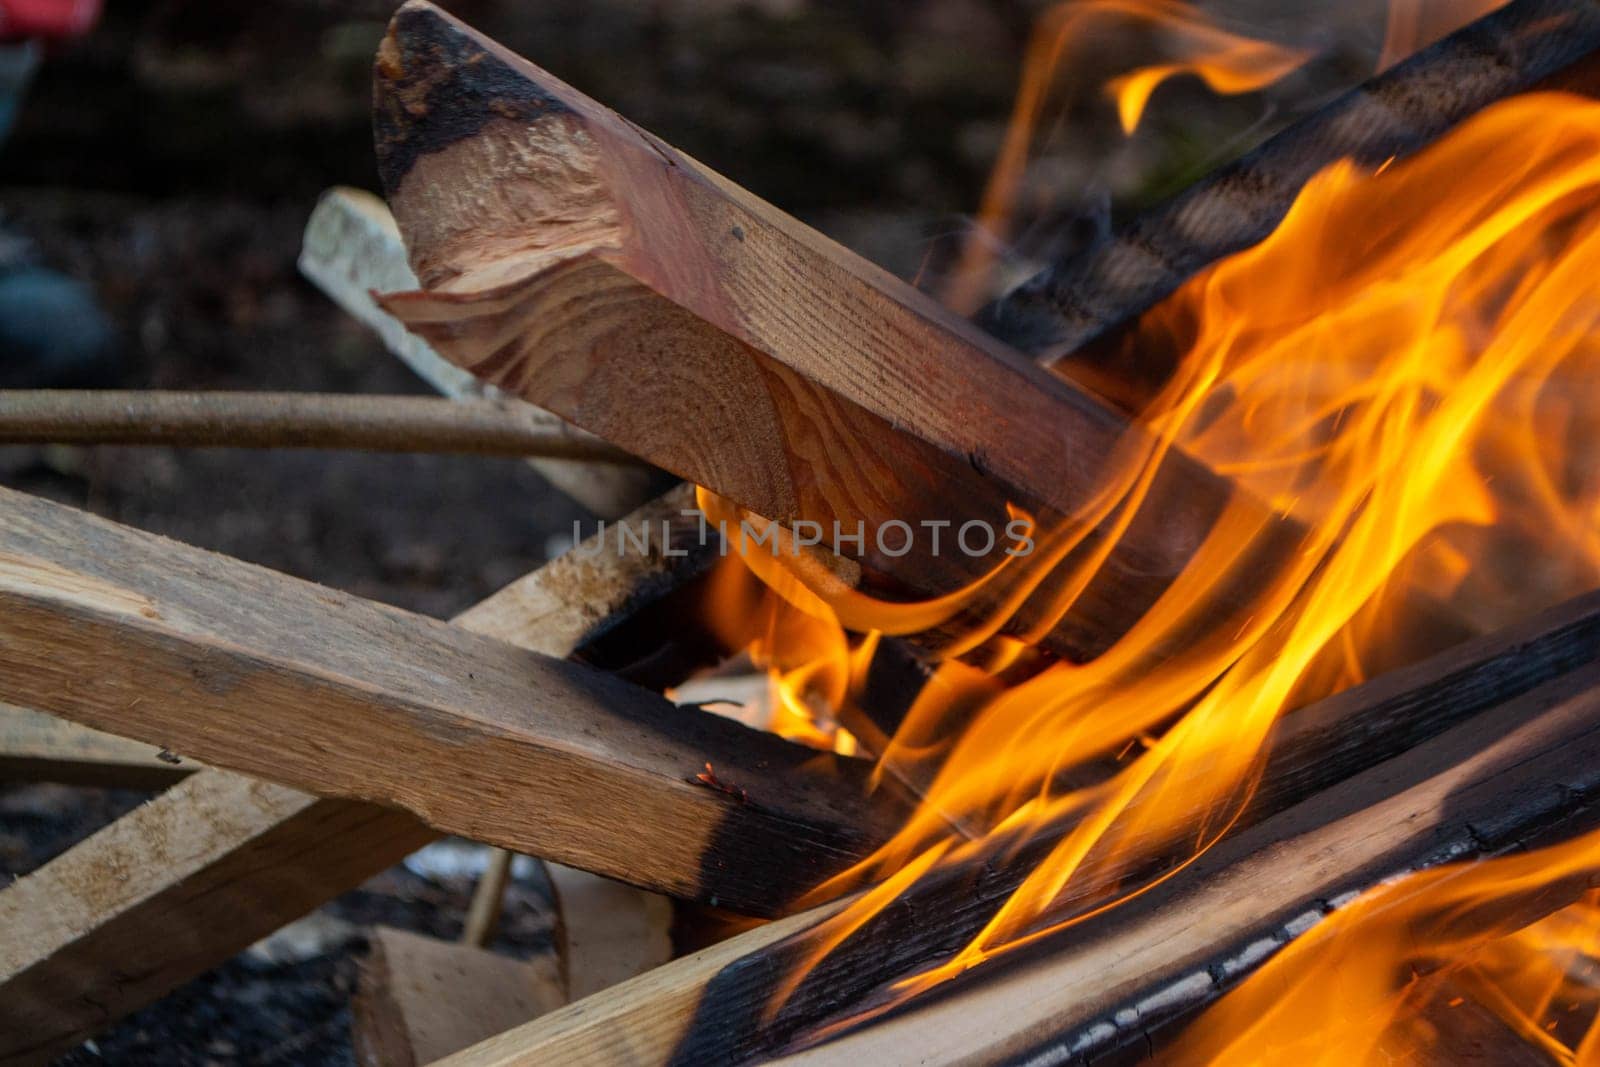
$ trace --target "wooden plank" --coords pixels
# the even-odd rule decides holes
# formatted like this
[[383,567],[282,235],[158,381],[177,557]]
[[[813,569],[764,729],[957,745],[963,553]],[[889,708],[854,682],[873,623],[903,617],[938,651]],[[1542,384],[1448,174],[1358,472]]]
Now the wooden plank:
[[[1049,530],[1096,498],[1109,474],[1150,444],[1124,417],[996,342],[917,292],[735,186],[422,0],[412,0],[397,13],[377,64],[376,117],[380,171],[424,291],[385,297],[382,304],[453,362],[771,520],[817,522],[826,536],[865,529],[864,563],[921,596],[945,593],[993,570],[1004,558],[1010,504],[1024,508]],[[1296,531],[1185,455],[1170,452],[1102,567],[1045,642],[1070,655],[1093,655],[1137,620],[1191,557],[1226,505],[1264,524],[1263,559],[1291,550]],[[952,550],[953,526],[937,551],[924,523],[983,522],[997,535],[988,553]],[[1052,616],[1053,586],[1034,595],[1013,620],[1018,629]],[[1219,614],[1248,595],[1243,587],[1218,593]],[[895,521],[920,529],[905,554]],[[1086,560],[1100,545],[1091,535],[1075,557]],[[1100,514],[1091,525],[1107,537],[1113,521]]]
[[1600,8],[1564,0],[1514,0],[1347,93],[1171,199],[1133,218],[1093,251],[1047,267],[983,310],[978,321],[995,335],[1052,363],[1155,305],[1201,268],[1257,243],[1279,224],[1306,181],[1324,166],[1345,158],[1373,167],[1420,150],[1466,118],[1501,99],[1538,87],[1548,78],[1591,57],[1600,45]]
[[[406,261],[405,250],[389,209],[379,198],[361,190],[341,187],[325,192],[308,221],[298,265],[302,273],[348,313],[374,331],[389,350],[438,391],[456,400],[490,399],[518,411],[527,420],[556,432],[584,437],[590,436],[553,414],[502,393],[449,363],[377,305],[370,293],[414,288],[417,282]],[[601,466],[558,459],[538,458],[528,461],[551,484],[601,518],[614,519],[629,514],[666,489],[666,481],[660,472],[610,465]]]
[[[325,901],[376,874],[428,839],[414,818],[369,804],[313,797],[218,770],[205,771],[0,892],[0,914],[30,917],[0,927],[0,1062],[30,1061],[60,1052]],[[693,499],[681,488],[635,513],[626,523],[636,532],[675,520],[673,555],[626,538],[621,553],[575,551],[552,562],[456,617],[455,624],[553,655],[568,654],[703,571],[714,555],[686,536],[679,514]],[[62,921],[36,931],[33,908],[46,900]]]
[[497,929],[506,888],[511,876],[514,854],[505,849],[488,849],[485,869],[479,876],[464,920],[461,941],[466,945],[483,947],[489,943]]
[[563,1005],[567,999],[551,960],[523,961],[476,948],[395,929],[377,928],[368,933],[369,954],[362,966],[357,992],[352,1003],[352,1039],[356,1062],[367,1067],[421,1067]]
[[492,401],[458,402],[428,397],[303,393],[131,390],[27,390],[0,390],[0,443],[156,445],[186,447],[292,448],[547,457],[607,465],[637,465],[630,455],[591,436],[525,413],[526,405],[511,407]]
[[683,1037],[707,987],[731,966],[791,937],[802,936],[844,905],[837,901],[762,926],[676,960],[499,1035],[441,1061],[440,1067],[508,1067],[525,1064],[585,1064],[625,1067],[667,1063]]
[[[1068,828],[1044,829],[1027,841],[995,840],[987,867],[953,870],[924,880],[867,923],[800,983],[782,1009],[770,1011],[774,996],[812,947],[811,932],[838,908],[829,904],[783,930],[767,926],[736,938],[739,949],[715,969],[678,960],[643,980],[630,982],[484,1046],[484,1056],[459,1060],[461,1064],[737,1062],[773,1056],[827,1017],[858,1010],[900,978],[943,961],[978,933],[1033,866]],[[1519,714],[1537,715],[1551,700],[1526,696],[1538,687],[1568,683],[1600,659],[1600,594],[1590,594],[1521,624],[1345,692],[1291,715],[1281,728],[1254,799],[1235,831],[1266,825],[1287,811],[1339,813],[1340,781],[1394,782],[1394,767],[1423,765],[1406,752],[1459,752],[1458,743],[1440,740],[1452,728],[1476,739],[1515,733]],[[1065,892],[1046,921],[1088,910],[1121,887],[1161,871],[1147,861],[1104,871]],[[1373,819],[1370,826],[1388,831],[1385,819]]]
[[189,778],[0,892],[0,1064],[43,1062],[246,947],[253,941],[396,862],[435,835],[409,814],[366,804],[321,799],[283,787],[209,769]]
[[575,1001],[660,966],[672,958],[672,902],[658,895],[645,893],[631,886],[557,864],[546,865],[557,899],[559,956],[568,994]]
[[[1569,831],[1600,826],[1600,807],[1584,801],[1600,783],[1600,670],[1587,668],[1506,704],[1226,841],[1167,884],[1099,924],[1093,920],[989,974],[972,973],[935,1001],[784,1060],[796,1063],[882,1062],[884,1057],[924,1063],[994,1062],[1016,1056],[1048,1060],[1089,1056],[1142,1035],[1160,1022],[1202,1006],[1289,940],[1315,925],[1334,903],[1408,871],[1509,851],[1570,819]],[[1570,897],[1543,900],[1543,914],[1575,900],[1584,887],[1575,887]]]
[[[20,493],[0,496],[0,691],[13,700],[226,767],[325,795],[371,800],[413,812],[435,828],[602,873],[650,889],[755,914],[774,914],[808,886],[862,858],[891,833],[901,812],[888,800],[867,802],[868,763],[825,756],[717,716],[686,713],[660,696],[594,670],[135,531]],[[709,761],[741,795],[706,787],[696,776]]]
[[155,790],[169,786],[200,769],[199,763],[169,755],[164,758],[159,748],[90,729],[35,711],[0,703],[0,781],[46,781],[67,784]]

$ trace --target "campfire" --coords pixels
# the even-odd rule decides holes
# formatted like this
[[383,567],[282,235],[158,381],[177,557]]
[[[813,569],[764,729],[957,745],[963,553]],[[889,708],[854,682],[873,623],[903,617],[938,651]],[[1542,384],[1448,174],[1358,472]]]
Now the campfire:
[[[262,853],[295,900],[267,911],[282,921],[443,832],[546,858],[741,919],[742,932],[458,1052],[455,1062],[1080,1062],[1148,1057],[1175,1062],[1600,1062],[1600,500],[1600,107],[1592,93],[1600,14],[1571,1],[1396,5],[1372,80],[1313,109],[1250,153],[1031,275],[1017,269],[1039,150],[1071,56],[1106,21],[1164,34],[1169,56],[1095,86],[1131,135],[1169,80],[1194,76],[1216,95],[1272,91],[1316,61],[1315,51],[1254,38],[1176,1],[1078,0],[1040,21],[977,229],[924,292],[876,268],[424,0],[401,7],[377,56],[374,111],[379,171],[412,271],[337,283],[424,359],[470,373],[482,446],[627,470],[626,487],[685,480],[448,626],[401,614],[12,494],[0,533],[0,698],[200,759],[208,767],[125,820],[164,825],[197,810],[249,808],[183,877],[94,903],[6,963],[12,1057],[56,1051],[240,946],[222,936],[119,982],[109,1007],[68,990],[141,921],[182,936],[187,885],[217,886],[201,926],[223,926],[240,868]],[[69,854],[0,894],[8,922],[45,908],[93,853]],[[381,207],[333,197],[312,232],[387,239]],[[528,405],[545,421],[502,429],[495,416]],[[308,269],[336,278],[335,254],[307,245]],[[73,662],[96,662],[105,684],[80,684]]]

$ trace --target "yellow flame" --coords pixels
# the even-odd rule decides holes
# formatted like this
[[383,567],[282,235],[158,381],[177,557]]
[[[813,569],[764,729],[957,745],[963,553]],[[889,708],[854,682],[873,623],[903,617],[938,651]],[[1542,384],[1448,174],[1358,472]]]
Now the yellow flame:
[[[1099,87],[1114,104],[1123,134],[1131,136],[1141,124],[1155,90],[1176,76],[1194,75],[1217,95],[1235,95],[1266,89],[1301,68],[1317,53],[1312,49],[1268,40],[1263,32],[1247,27],[1222,27],[1212,15],[1183,0],[1069,0],[1049,6],[1037,19],[1024,57],[1019,87],[1005,137],[979,207],[976,231],[939,294],[947,304],[966,315],[975,311],[992,289],[998,249],[1012,238],[1027,168],[1043,141],[1060,135],[1054,115],[1065,110],[1087,88],[1076,74],[1081,59],[1109,28],[1144,27],[1160,31],[1157,55]],[[1375,69],[1380,72],[1468,23],[1504,5],[1505,0],[1389,0],[1384,44]]]
[[[1167,854],[1187,863],[1229,827],[1250,797],[1275,725],[1286,711],[1366,677],[1372,660],[1403,638],[1392,608],[1425,592],[1488,627],[1600,583],[1600,467],[1587,460],[1600,433],[1600,210],[1600,104],[1552,93],[1514,99],[1480,114],[1430,150],[1372,173],[1342,162],[1313,178],[1272,237],[1195,278],[1140,327],[1148,346],[1179,344],[1177,371],[1141,417],[1146,430],[1107,469],[1103,489],[1058,528],[1039,531],[1036,556],[987,575],[985,603],[1011,605],[1047,581],[1063,614],[1104,555],[1070,557],[1078,573],[1055,574],[1090,529],[1118,530],[1142,506],[1165,450],[1180,446],[1305,525],[1298,549],[1264,564],[1258,551],[1270,520],[1243,500],[1232,505],[1155,606],[1102,656],[1011,678],[1020,649],[992,638],[1003,618],[979,619],[884,752],[928,773],[925,801],[889,845],[817,894],[868,880],[880,885],[828,925],[819,953],[846,938],[877,908],[928,875],[1047,829],[1059,836],[1044,858],[968,947],[899,987],[910,995],[1051,929],[1148,888],[1136,882],[1063,914],[1058,905],[1074,886],[1112,884],[1130,855]],[[843,667],[844,629],[906,634],[925,624],[951,628],[974,603],[966,589],[932,604],[883,604],[853,590],[827,567],[755,550],[745,560],[774,591],[777,609],[830,633],[832,665],[806,682],[848,707],[863,670]],[[1245,609],[1219,616],[1217,593],[1248,570],[1257,593]],[[706,496],[711,511],[737,512]],[[772,655],[795,656],[777,639]]]
[[1494,1014],[1510,1031],[1561,1065],[1600,1063],[1600,1029],[1593,1025],[1600,1002],[1600,894],[1591,889],[1600,879],[1600,833],[1591,833],[1567,843],[1531,853],[1422,872],[1370,891],[1297,939],[1172,1041],[1163,1061],[1179,1064],[1352,1064],[1426,1061],[1444,1025],[1469,1002]]
[[1052,100],[1070,99],[1077,87],[1069,75],[1061,88],[1063,69],[1072,70],[1069,60],[1107,28],[1122,25],[1151,27],[1164,31],[1163,57],[1114,79],[1103,88],[1114,102],[1124,132],[1131,134],[1139,123],[1157,86],[1181,74],[1197,75],[1217,94],[1237,94],[1263,88],[1299,68],[1314,53],[1223,30],[1210,16],[1182,0],[1071,0],[1051,6],[1037,19],[1024,59],[1020,85],[1002,149],[990,176],[978,214],[979,230],[989,238],[967,242],[961,261],[942,295],[945,302],[963,313],[971,313],[983,297],[993,259],[994,243],[1007,241],[1022,180]]

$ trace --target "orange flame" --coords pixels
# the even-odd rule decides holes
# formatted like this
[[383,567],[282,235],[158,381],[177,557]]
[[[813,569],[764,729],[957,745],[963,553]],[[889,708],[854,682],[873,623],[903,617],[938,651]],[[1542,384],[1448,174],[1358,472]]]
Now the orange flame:
[[[1248,27],[1223,28],[1211,15],[1182,0],[1069,0],[1051,6],[1037,20],[1024,57],[1020,83],[1006,135],[979,207],[975,230],[940,293],[944,302],[963,314],[972,314],[992,291],[999,250],[1012,238],[1027,170],[1045,134],[1057,133],[1056,112],[1063,113],[1085,87],[1074,76],[1080,60],[1108,29],[1142,27],[1159,31],[1159,53],[1149,62],[1111,79],[1101,88],[1114,103],[1123,135],[1131,136],[1142,122],[1154,92],[1164,83],[1180,75],[1194,75],[1217,95],[1235,95],[1266,89],[1303,67],[1317,50],[1272,41]],[[1468,23],[1504,5],[1505,0],[1390,0],[1384,42],[1375,70],[1382,71]]]
[[[817,958],[930,871],[970,862],[997,843],[1050,828],[1060,839],[975,939],[947,962],[901,983],[901,994],[915,993],[1081,915],[1059,913],[1057,902],[1071,885],[1106,883],[1127,857],[1176,849],[1180,866],[1218,839],[1248,802],[1276,721],[1288,710],[1359,680],[1394,638],[1392,606],[1423,589],[1484,625],[1500,625],[1600,582],[1600,469],[1586,459],[1600,432],[1600,402],[1590,401],[1600,362],[1600,104],[1552,93],[1518,98],[1482,113],[1425,153],[1371,173],[1341,162],[1313,179],[1273,236],[1194,279],[1141,327],[1150,344],[1183,341],[1177,372],[1141,417],[1148,431],[1107,472],[1103,489],[1060,529],[1039,531],[1039,552],[984,579],[1005,590],[1050,584],[1064,613],[1092,575],[1049,573],[1090,528],[1113,530],[1140,508],[1164,451],[1180,446],[1306,525],[1304,543],[1258,578],[1256,599],[1241,613],[1217,619],[1214,595],[1244,568],[1259,569],[1260,508],[1232,506],[1156,605],[1108,651],[1086,664],[1059,664],[1007,687],[994,678],[1017,649],[984,641],[1000,624],[988,619],[962,641],[883,755],[919,762],[932,774],[922,805],[892,842],[822,893],[866,880],[880,885],[819,931]],[[756,550],[745,557],[787,611],[825,629],[905,633],[956,619],[968,590],[928,604],[882,604],[854,591],[825,567]],[[1148,887],[1133,883],[1087,908],[1100,910]],[[732,509],[702,494],[713,513]],[[855,699],[847,676],[841,701]]]
[[1366,893],[1296,940],[1187,1028],[1163,1055],[1166,1061],[1181,1064],[1350,1064],[1422,1061],[1467,1001],[1494,1014],[1509,1031],[1559,1064],[1600,1064],[1600,1029],[1593,1025],[1600,1006],[1600,891],[1600,831],[1554,847],[1521,855],[1424,871]]
[[1437,41],[1460,27],[1505,5],[1508,0],[1390,0],[1385,38],[1376,69],[1382,71]]
[[[803,584],[780,572],[763,575],[772,584],[765,584],[738,561],[730,558],[714,569],[707,582],[704,616],[712,634],[727,651],[747,653],[752,666],[767,676],[765,700],[730,704],[722,700],[706,704],[707,709],[815,748],[853,755],[859,750],[856,738],[839,724],[838,713],[861,688],[876,645],[876,636],[870,635],[853,649],[842,628],[827,621],[828,609]],[[669,691],[669,696],[681,698],[682,692]]]
[[[1072,0],[1054,5],[1038,18],[1025,55],[1020,86],[1001,152],[994,167],[979,210],[978,228],[989,240],[969,242],[942,298],[962,313],[971,313],[983,298],[993,260],[993,242],[1006,242],[1023,177],[1064,67],[1079,49],[1108,27],[1127,25],[1152,27],[1165,32],[1167,54],[1159,61],[1133,70],[1112,80],[1104,89],[1114,101],[1123,130],[1130,135],[1138,125],[1157,86],[1181,74],[1196,74],[1217,94],[1237,94],[1263,88],[1299,68],[1312,55],[1310,51],[1283,46],[1225,30],[1204,13],[1181,0]],[[1062,95],[1071,100],[1073,86],[1070,81]]]

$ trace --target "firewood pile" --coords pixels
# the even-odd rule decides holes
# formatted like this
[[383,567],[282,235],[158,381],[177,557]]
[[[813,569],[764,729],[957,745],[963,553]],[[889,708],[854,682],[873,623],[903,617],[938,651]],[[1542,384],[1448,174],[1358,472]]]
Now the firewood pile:
[[[447,396],[438,400],[155,394],[0,396],[3,439],[408,449],[520,455],[607,524],[570,551],[444,624],[4,490],[0,526],[0,698],[9,706],[2,764],[18,774],[163,785],[166,790],[0,893],[0,1062],[45,1062],[446,834],[495,847],[462,944],[378,931],[355,1000],[356,1055],[370,1063],[1058,1062],[1257,1055],[1277,1044],[1228,1015],[1271,969],[1339,958],[1375,900],[1526,861],[1493,898],[1476,940],[1535,928],[1592,899],[1600,850],[1573,851],[1600,823],[1600,595],[1569,580],[1530,613],[1470,605],[1442,575],[1455,557],[1406,525],[1432,469],[1467,446],[1417,435],[1326,493],[1316,477],[1359,467],[1340,449],[1387,363],[1360,371],[1341,405],[1315,409],[1317,460],[1279,480],[1251,430],[1271,415],[1271,396],[1234,424],[1222,403],[1250,395],[1245,375],[1217,394],[1195,393],[1198,300],[1294,282],[1291,269],[1232,279],[1247,254],[1273,263],[1343,167],[1407,177],[1521,98],[1588,118],[1600,13],[1591,3],[1514,0],[1377,76],[1239,160],[965,317],[842,248],[424,0],[408,0],[376,56],[373,127],[386,200],[335,189],[315,208],[301,269]],[[1507,992],[1441,948],[1413,973],[1411,1025],[1470,1038],[1492,1058],[1594,1044],[1506,1009]],[[561,901],[564,953],[533,963],[483,951],[514,854],[546,861]],[[837,690],[822,710],[739,689],[815,635],[818,616],[838,631]],[[708,665],[700,629],[741,624],[761,610],[781,620],[745,660]],[[736,915],[743,931],[673,959],[663,929],[673,915]],[[1593,1021],[1595,959],[1573,956],[1541,1009]],[[1595,178],[1559,182],[1594,143],[1551,134],[1549,211],[1566,210]],[[1560,265],[1481,283],[1497,315],[1535,304]],[[1217,376],[1289,312],[1275,304],[1219,344]],[[1357,332],[1331,317],[1283,350],[1262,346],[1280,368],[1319,338]],[[1414,992],[1436,974],[1463,1008],[1453,1015]],[[1352,259],[1380,260],[1410,232],[1397,223]],[[1540,347],[1583,353],[1580,329],[1553,330]],[[1477,489],[1457,488],[1452,523],[1480,514]],[[1449,396],[1407,406],[1419,427],[1450,409]],[[1587,233],[1565,215],[1537,249]],[[765,711],[750,725],[716,713],[729,703]]]

